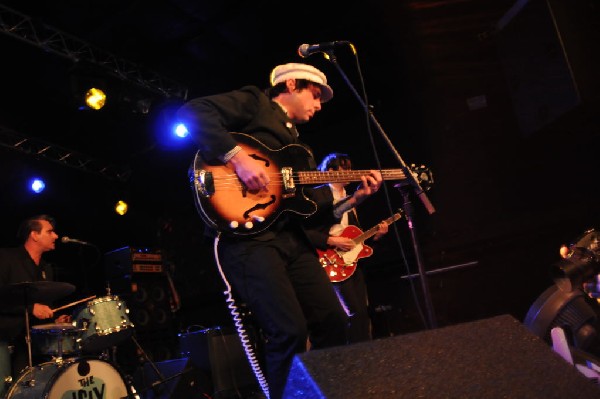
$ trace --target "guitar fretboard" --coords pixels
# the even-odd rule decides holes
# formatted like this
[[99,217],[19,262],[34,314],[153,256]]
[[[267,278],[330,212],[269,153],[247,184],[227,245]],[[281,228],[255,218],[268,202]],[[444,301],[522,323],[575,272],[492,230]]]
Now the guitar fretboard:
[[[368,175],[370,174],[368,170],[343,170],[339,171],[327,171],[323,172],[317,171],[309,171],[297,172],[297,176],[299,184],[315,184],[328,183],[351,182],[360,181],[362,176]],[[401,169],[385,169],[380,171],[382,175],[383,180],[403,180],[407,178]]]
[[[354,238],[353,241],[357,244],[359,244],[363,242],[367,239],[373,236],[377,233],[379,229],[379,225],[375,225],[370,229],[366,231],[360,235]],[[385,219],[384,222],[389,225],[400,219],[402,217],[401,213],[397,213],[395,214],[389,218]]]

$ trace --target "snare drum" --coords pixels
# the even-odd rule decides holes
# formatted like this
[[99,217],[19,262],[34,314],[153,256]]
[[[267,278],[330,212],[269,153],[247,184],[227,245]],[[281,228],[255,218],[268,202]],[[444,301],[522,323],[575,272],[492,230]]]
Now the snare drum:
[[77,398],[121,398],[130,397],[132,390],[125,382],[120,372],[109,363],[98,359],[75,358],[60,362],[49,362],[25,369],[18,379],[10,388],[6,397],[8,399],[54,399]]
[[36,325],[31,328],[31,344],[33,353],[37,355],[45,355],[59,357],[65,355],[72,355],[78,353],[78,346],[77,342],[80,332],[72,323],[58,323],[52,324]]
[[124,301],[117,296],[105,296],[88,302],[86,306],[78,312],[74,318],[76,327],[81,330],[80,347],[85,352],[97,352],[118,344],[131,336],[134,331],[134,326],[131,322],[128,316],[129,311]]

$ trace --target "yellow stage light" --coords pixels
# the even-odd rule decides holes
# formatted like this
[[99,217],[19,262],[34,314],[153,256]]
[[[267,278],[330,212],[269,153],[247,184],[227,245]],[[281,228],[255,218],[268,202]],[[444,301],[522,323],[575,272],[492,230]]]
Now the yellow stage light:
[[86,92],[85,99],[87,106],[95,110],[99,110],[105,105],[106,99],[106,94],[100,89],[95,88],[91,88]]
[[123,215],[127,213],[128,209],[128,204],[125,202],[121,200],[119,200],[116,205],[115,208],[116,213],[120,215]]

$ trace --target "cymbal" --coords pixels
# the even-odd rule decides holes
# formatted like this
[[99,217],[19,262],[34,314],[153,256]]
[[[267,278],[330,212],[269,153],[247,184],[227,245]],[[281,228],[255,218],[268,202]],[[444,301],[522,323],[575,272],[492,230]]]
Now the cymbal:
[[34,303],[49,303],[60,298],[68,295],[75,291],[75,286],[69,283],[49,281],[37,281],[33,282],[26,282],[10,284],[0,287],[0,300],[4,306],[25,305],[30,305]]
[[51,323],[49,324],[43,324],[35,325],[31,327],[32,330],[49,331],[51,332],[68,330],[72,330],[76,329],[76,325],[75,327],[72,323]]

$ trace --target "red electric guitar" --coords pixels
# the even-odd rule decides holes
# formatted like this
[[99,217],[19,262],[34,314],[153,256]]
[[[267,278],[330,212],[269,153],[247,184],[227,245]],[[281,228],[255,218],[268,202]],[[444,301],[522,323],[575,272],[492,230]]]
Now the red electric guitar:
[[[371,256],[373,252],[372,248],[364,244],[365,240],[375,235],[379,229],[379,224],[363,233],[358,227],[351,225],[345,228],[341,236],[353,239],[354,243],[356,244],[354,248],[348,251],[331,248],[324,251],[317,249],[319,259],[327,274],[332,282],[340,282],[345,280],[352,276],[356,269],[357,261],[362,258]],[[402,217],[401,213],[396,213],[383,221],[389,225],[397,221]]]

